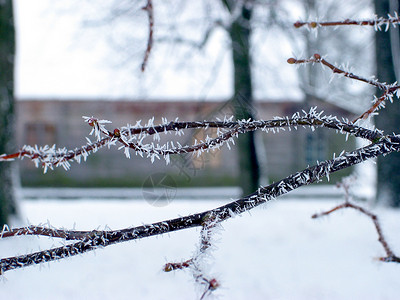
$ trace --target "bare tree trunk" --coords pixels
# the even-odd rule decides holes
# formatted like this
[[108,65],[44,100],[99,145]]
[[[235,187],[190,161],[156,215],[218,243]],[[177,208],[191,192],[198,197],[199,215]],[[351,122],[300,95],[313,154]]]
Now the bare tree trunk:
[[[387,202],[393,206],[400,207],[400,153],[394,153],[388,157],[378,157],[378,200]],[[393,40],[391,40],[391,35],[384,31],[377,31],[375,35],[376,41],[376,53],[377,77],[380,82],[392,83],[396,81],[395,71],[395,67],[393,58],[392,47]],[[376,126],[380,129],[384,130],[385,134],[399,133],[400,125],[400,102],[397,100],[392,103],[386,103],[387,108],[380,111],[378,116],[375,119]],[[375,11],[378,16],[386,17],[388,13],[394,14],[390,10],[390,2],[394,0],[375,0]],[[396,32],[397,36],[400,33]],[[394,1],[398,3],[399,0]],[[396,45],[398,48],[400,45]]]
[[[240,9],[240,14],[232,23],[229,29],[229,33],[232,45],[232,55],[234,70],[234,96],[233,100],[236,119],[254,119],[252,87],[251,64],[250,44],[251,30],[250,22],[253,8],[251,3],[244,3]],[[260,173],[257,156],[255,141],[255,132],[250,132],[240,136],[237,143],[239,156],[239,166],[240,170],[239,181],[243,194],[246,195],[256,191],[259,186],[259,181]],[[228,10],[233,13],[235,1],[223,1]]]
[[[11,152],[11,147],[12,141],[15,135],[13,128],[14,118],[14,67],[15,45],[15,38],[13,12],[12,0],[5,0],[0,2],[0,90],[0,154]],[[15,213],[16,210],[12,180],[12,167],[10,162],[4,162],[0,164],[0,225],[7,224],[9,213]]]

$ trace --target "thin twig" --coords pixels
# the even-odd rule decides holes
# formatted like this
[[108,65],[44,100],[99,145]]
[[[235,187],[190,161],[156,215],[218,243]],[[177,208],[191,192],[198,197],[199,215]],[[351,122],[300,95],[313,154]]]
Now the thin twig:
[[[88,155],[107,145],[111,146],[118,142],[126,148],[131,149],[140,154],[147,153],[150,157],[153,155],[160,155],[167,158],[168,155],[195,152],[214,149],[219,147],[228,142],[231,142],[233,138],[240,134],[256,130],[262,130],[266,131],[274,129],[285,128],[297,128],[297,126],[312,127],[324,127],[336,130],[343,134],[349,134],[366,139],[372,142],[382,138],[382,134],[376,130],[371,130],[348,123],[331,116],[325,116],[320,112],[316,112],[314,107],[310,111],[302,116],[298,113],[294,114],[291,118],[277,118],[273,120],[235,121],[173,122],[161,125],[138,127],[116,128],[112,131],[107,130],[95,117],[87,118],[86,121],[94,130],[98,140],[75,150],[57,149],[56,151],[55,146],[36,148],[38,147],[25,146],[18,152],[11,154],[6,154],[0,155],[0,162],[14,159],[27,157],[33,160],[37,166],[42,166],[45,171],[50,168],[61,166],[67,169],[69,168],[69,161],[74,160],[80,161],[80,157]],[[198,128],[220,128],[227,131],[219,134],[217,137],[189,145],[179,145],[176,147],[165,145],[155,147],[153,144],[142,144],[141,140],[147,135],[151,136],[159,133],[172,131],[176,132],[187,129],[195,129]],[[102,139],[101,135],[106,135]]]
[[111,137],[105,137],[96,142],[93,142],[89,144],[73,150],[59,149],[55,150],[55,145],[52,147],[45,146],[40,148],[29,146],[25,146],[19,151],[15,153],[11,154],[6,154],[0,155],[0,162],[8,161],[13,160],[17,158],[22,159],[26,157],[34,161],[37,167],[42,166],[44,169],[45,174],[48,168],[53,169],[53,167],[57,167],[62,166],[67,170],[69,169],[69,165],[68,161],[75,159],[80,163],[80,157],[83,156],[85,160],[89,154],[95,152],[106,145],[111,141]]
[[384,25],[395,25],[400,23],[400,19],[397,15],[397,12],[394,17],[389,16],[389,18],[377,18],[369,20],[355,20],[347,19],[343,21],[336,21],[322,22],[312,21],[308,22],[298,21],[294,23],[294,27],[299,28],[306,25],[311,28],[323,27],[334,26],[353,25],[360,26],[373,26],[379,28]]
[[318,63],[320,63],[325,66],[332,70],[333,74],[340,74],[348,78],[366,83],[370,85],[378,88],[384,91],[383,95],[378,98],[368,110],[363,113],[358,117],[351,122],[355,123],[361,119],[366,119],[373,113],[379,109],[379,108],[384,106],[384,103],[388,98],[391,102],[394,94],[394,93],[400,89],[400,85],[395,84],[389,85],[388,84],[379,82],[376,80],[367,79],[349,72],[343,70],[335,66],[327,61],[318,54],[314,54],[313,58],[307,59],[300,59],[290,58],[286,61],[290,64]]
[[202,299],[208,294],[216,290],[219,286],[219,281],[215,278],[209,278],[209,276],[205,275],[201,262],[207,254],[207,251],[211,249],[212,243],[213,229],[218,225],[218,220],[213,217],[208,217],[206,216],[202,225],[202,229],[200,233],[200,244],[198,249],[193,257],[185,261],[176,263],[166,263],[163,269],[166,273],[175,270],[190,269],[196,282],[204,286],[205,285],[204,291],[200,299]]
[[349,72],[343,70],[335,66],[324,59],[320,54],[316,53],[309,59],[300,59],[290,58],[286,61],[290,64],[294,64],[315,63],[320,63],[331,69],[333,73],[340,74],[346,77],[366,83],[376,87],[382,90],[386,90],[387,89],[387,85],[374,80],[367,79]]
[[76,231],[72,230],[60,229],[49,228],[41,226],[35,226],[31,225],[31,226],[19,228],[8,230],[4,229],[0,234],[0,238],[5,238],[10,237],[30,235],[43,236],[51,237],[56,238],[61,238],[67,240],[83,240],[92,234],[96,233],[98,231]]
[[153,9],[152,0],[147,0],[147,2],[146,6],[142,8],[142,9],[146,11],[148,15],[149,25],[149,30],[148,37],[147,46],[143,60],[141,67],[141,71],[144,72],[149,58],[150,53],[152,49],[153,43],[154,23],[154,14]]
[[311,218],[317,218],[328,215],[332,213],[341,209],[347,208],[351,208],[356,210],[369,217],[373,222],[378,235],[378,241],[380,242],[386,253],[386,257],[380,257],[379,260],[386,262],[393,262],[400,263],[400,257],[396,256],[390,247],[383,234],[383,232],[377,216],[366,209],[360,206],[347,201],[342,204],[338,205],[331,209],[327,211],[320,213],[314,214]]

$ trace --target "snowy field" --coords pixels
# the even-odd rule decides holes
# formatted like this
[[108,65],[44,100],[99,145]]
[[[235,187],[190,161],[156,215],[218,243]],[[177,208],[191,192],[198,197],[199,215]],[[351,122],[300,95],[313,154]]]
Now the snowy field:
[[[339,203],[341,199],[322,199],[287,198],[271,202],[244,215],[224,222],[218,237],[217,249],[213,252],[213,265],[210,271],[220,282],[221,287],[214,292],[213,299],[400,299],[400,264],[378,262],[375,258],[385,254],[378,241],[375,229],[370,219],[353,210],[343,210],[322,219],[310,219],[313,213],[328,209]],[[0,283],[0,299],[17,300],[78,299],[198,299],[201,294],[188,270],[165,273],[161,269],[166,262],[177,262],[189,259],[198,244],[199,229],[190,229],[163,236],[115,245],[79,256],[48,264],[7,272]],[[48,223],[56,227],[74,228],[81,230],[103,229],[105,225],[114,229],[171,218],[216,207],[227,202],[219,199],[205,201],[188,199],[176,200],[166,207],[153,207],[143,200],[132,201],[115,199],[110,201],[87,199],[58,201],[54,199],[24,200],[21,204],[23,218],[28,219],[31,224]],[[56,240],[33,237],[20,237],[0,241],[1,257],[33,252],[60,243]],[[396,254],[400,255],[400,211],[375,207],[374,212],[380,216],[386,237]]]

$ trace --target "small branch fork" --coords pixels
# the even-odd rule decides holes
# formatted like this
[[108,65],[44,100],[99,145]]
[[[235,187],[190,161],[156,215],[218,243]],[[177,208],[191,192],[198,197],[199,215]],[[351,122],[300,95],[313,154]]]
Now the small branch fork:
[[297,29],[306,25],[310,28],[326,27],[333,26],[344,26],[348,25],[365,26],[374,26],[375,30],[381,30],[381,26],[385,26],[385,30],[387,31],[391,25],[395,26],[400,23],[400,19],[396,11],[393,16],[389,15],[388,14],[388,18],[379,17],[381,18],[376,17],[370,20],[355,20],[347,19],[342,21],[319,22],[315,21],[307,22],[297,21],[294,25]]
[[286,61],[290,64],[320,63],[325,66],[332,70],[333,74],[339,74],[345,77],[355,80],[363,82],[378,88],[384,91],[382,95],[374,101],[373,105],[366,111],[358,117],[352,121],[354,123],[361,119],[366,119],[379,109],[384,107],[386,99],[389,99],[392,103],[394,94],[399,92],[400,86],[395,83],[391,85],[384,83],[379,82],[376,80],[367,79],[354,74],[350,72],[345,71],[335,66],[327,61],[318,54],[314,54],[314,56],[309,59],[300,59],[290,58]]
[[347,181],[342,181],[338,186],[343,188],[345,192],[345,202],[332,208],[330,210],[312,215],[314,219],[329,215],[332,213],[341,209],[350,208],[354,209],[369,217],[373,222],[378,235],[378,240],[381,244],[387,256],[378,258],[380,261],[387,262],[393,262],[400,263],[400,257],[396,256],[390,247],[384,236],[380,223],[377,216],[361,206],[350,202],[351,199],[349,191],[350,186]]
[[163,270],[166,272],[170,272],[176,270],[190,269],[192,271],[195,282],[203,286],[204,290],[200,298],[203,299],[209,294],[216,290],[220,285],[217,279],[213,277],[208,276],[203,273],[205,273],[203,265],[208,253],[212,248],[212,240],[213,232],[218,225],[218,221],[212,217],[210,218],[206,217],[201,229],[200,238],[200,244],[197,250],[195,255],[191,258],[183,262],[177,263],[168,263],[164,266]]

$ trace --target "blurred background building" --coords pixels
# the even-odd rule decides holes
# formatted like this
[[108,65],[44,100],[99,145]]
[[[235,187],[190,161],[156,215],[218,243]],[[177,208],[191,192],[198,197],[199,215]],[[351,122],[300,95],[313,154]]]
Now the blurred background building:
[[[172,120],[178,119],[182,121],[217,120],[233,114],[232,102],[228,101],[143,101],[115,100],[111,101],[101,100],[96,101],[88,100],[26,100],[17,102],[17,145],[58,145],[72,149],[86,144],[85,136],[94,139],[89,133],[91,129],[82,119],[82,115],[93,116],[114,122],[107,125],[109,130],[142,121],[143,126],[150,118],[155,117],[155,124],[161,123],[162,117]],[[78,164],[73,162],[70,170],[66,172],[63,168],[58,168],[45,174],[34,166],[33,162],[27,159],[20,162],[21,179],[24,186],[87,186],[99,187],[124,186],[133,187],[142,186],[147,177],[155,173],[171,174],[179,186],[203,186],[238,185],[241,171],[237,160],[238,152],[236,147],[228,148],[224,145],[220,151],[213,151],[197,156],[190,153],[171,157],[171,162],[168,166],[163,159],[151,163],[149,159],[140,157],[132,152],[131,159],[127,159],[122,151],[117,150],[118,147],[104,148],[89,157],[86,163]],[[344,149],[354,149],[354,139],[346,142],[344,136],[323,128],[313,132],[308,129],[299,128],[296,130],[265,133],[258,134],[260,140],[259,147],[265,156],[266,177],[270,180],[278,180],[319,161],[331,158],[334,153],[339,153]],[[267,102],[256,102],[257,117],[266,120],[272,119],[276,116],[290,116],[306,107],[303,102],[291,101]],[[185,135],[180,137],[169,133],[167,138],[185,145],[204,140],[206,133],[212,137],[213,133],[210,129],[206,131],[196,130],[186,130]],[[355,114],[327,102],[314,103],[320,110],[324,110],[326,114],[337,115],[351,119]]]
[[[372,74],[373,33],[359,28],[330,30],[321,29],[316,32],[294,28],[293,23],[300,19],[358,17],[368,16],[373,12],[370,0],[356,1],[262,1],[247,6],[240,2],[235,9],[235,1],[202,1],[187,5],[186,1],[172,1],[154,2],[154,41],[145,72],[140,71],[147,45],[149,30],[148,14],[142,9],[146,1],[134,3],[114,1],[101,1],[95,4],[89,1],[65,3],[50,1],[35,3],[25,0],[15,0],[17,51],[15,87],[17,126],[17,145],[54,145],[71,149],[84,145],[90,129],[82,120],[83,115],[111,120],[110,129],[142,120],[142,124],[154,116],[157,123],[163,116],[170,120],[179,119],[183,121],[214,120],[233,115],[267,120],[277,116],[290,116],[294,113],[315,106],[329,114],[351,119],[369,105],[371,90],[365,85],[342,78],[331,79],[332,73],[318,66],[307,65],[297,69],[285,61],[295,53],[303,57],[309,57],[316,52],[327,55],[331,62],[351,63],[360,74]],[[355,146],[354,139],[345,144],[345,137],[321,128],[314,132],[301,128],[299,130],[255,135],[255,153],[238,153],[245,148],[238,145],[229,150],[224,146],[220,152],[207,153],[200,157],[188,155],[174,157],[168,166],[162,161],[151,162],[132,153],[132,158],[128,161],[122,152],[115,149],[104,149],[89,157],[87,163],[81,165],[73,164],[68,173],[61,169],[44,174],[26,159],[19,163],[22,185],[30,186],[141,186],[148,176],[155,172],[172,173],[180,186],[239,185],[251,192],[259,185],[285,177],[290,174]],[[253,186],[247,181],[248,171],[241,160],[244,156],[257,157]],[[193,131],[180,138],[182,143],[188,144],[205,137],[204,132]],[[243,80],[247,82],[246,88],[238,84]],[[244,65],[238,66],[237,60],[245,60]],[[237,112],[242,103],[245,111]]]

